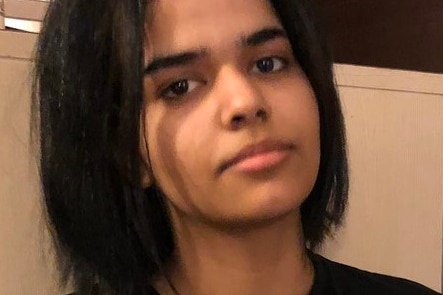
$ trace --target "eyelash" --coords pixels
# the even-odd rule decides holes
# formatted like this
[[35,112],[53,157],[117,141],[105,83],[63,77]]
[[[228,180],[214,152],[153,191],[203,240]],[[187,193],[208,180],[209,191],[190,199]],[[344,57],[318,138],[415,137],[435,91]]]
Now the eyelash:
[[[194,85],[199,83],[203,84],[205,83],[196,80],[186,79],[180,79],[182,80],[177,80],[168,85],[165,89],[161,90],[160,95],[160,97],[168,99],[172,99],[179,98],[184,96],[197,87],[198,87],[198,85]],[[184,88],[186,92],[185,94],[176,94],[170,95],[170,94],[173,90],[174,87],[184,87]],[[182,84],[186,82],[185,86]]]
[[283,69],[288,65],[288,61],[285,59],[280,57],[274,56],[270,56],[272,57],[268,57],[262,58],[258,60],[254,63],[254,68],[259,62],[268,61],[273,61],[275,64],[275,61],[278,61],[280,64],[280,68],[276,70],[273,69],[269,72],[259,72],[260,74],[264,74],[278,72]]
[[[185,79],[181,79],[173,82],[167,85],[167,87],[160,91],[160,97],[171,100],[181,98],[185,96],[199,86],[195,84],[205,84],[205,83],[197,80]],[[256,73],[262,75],[274,73],[279,72],[286,68],[289,63],[287,59],[281,57],[273,56],[268,56],[270,57],[265,57],[258,60],[254,62],[254,65],[251,72]],[[258,63],[261,62],[268,62],[272,61],[273,68],[269,71],[265,71],[263,72],[259,70]],[[179,87],[175,90],[179,90],[180,87],[186,93],[180,94],[173,94],[174,87]],[[275,70],[274,67],[276,62],[279,63],[278,69]]]

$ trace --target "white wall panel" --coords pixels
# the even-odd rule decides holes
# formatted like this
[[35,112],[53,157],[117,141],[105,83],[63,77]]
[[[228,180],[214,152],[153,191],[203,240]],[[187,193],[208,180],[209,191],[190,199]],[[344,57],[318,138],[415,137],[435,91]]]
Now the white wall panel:
[[442,92],[443,76],[397,71],[347,66],[339,66],[337,70],[348,133],[350,167],[351,173],[350,204],[345,226],[338,234],[335,240],[329,241],[323,252],[332,259],[374,271],[407,278],[420,282],[436,290],[441,291],[442,276],[443,148],[443,94],[428,94]]

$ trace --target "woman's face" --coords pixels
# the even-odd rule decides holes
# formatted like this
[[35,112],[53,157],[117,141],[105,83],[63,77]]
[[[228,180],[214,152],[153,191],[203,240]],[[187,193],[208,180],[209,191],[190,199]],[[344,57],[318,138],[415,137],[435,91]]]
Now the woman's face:
[[149,152],[149,159],[154,178],[168,199],[168,206],[183,216],[222,225],[267,221],[297,210],[310,192],[316,179],[320,158],[319,117],[313,91],[293,55],[291,47],[280,22],[274,13],[271,4],[264,0],[163,0],[154,2],[153,17],[148,23],[145,58],[147,72],[144,82],[145,107],[144,112],[145,136]]

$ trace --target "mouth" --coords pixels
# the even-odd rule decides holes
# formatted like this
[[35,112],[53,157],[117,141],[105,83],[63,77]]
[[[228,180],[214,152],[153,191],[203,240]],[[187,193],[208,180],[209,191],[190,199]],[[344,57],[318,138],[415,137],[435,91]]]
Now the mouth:
[[271,140],[266,140],[258,143],[249,145],[240,150],[235,156],[226,161],[219,167],[218,172],[220,174],[229,169],[233,169],[240,172],[249,173],[254,173],[268,170],[276,166],[282,162],[288,157],[290,152],[295,148],[294,144],[288,142]]

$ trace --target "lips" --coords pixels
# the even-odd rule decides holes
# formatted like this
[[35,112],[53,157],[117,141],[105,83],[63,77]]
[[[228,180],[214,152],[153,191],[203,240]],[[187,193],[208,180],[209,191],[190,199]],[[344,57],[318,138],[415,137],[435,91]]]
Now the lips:
[[230,168],[237,165],[241,167],[243,170],[256,171],[266,167],[275,163],[282,159],[286,153],[294,148],[294,144],[287,142],[275,140],[265,140],[258,143],[249,145],[240,150],[235,156],[226,161],[219,167],[218,172],[221,173]]

